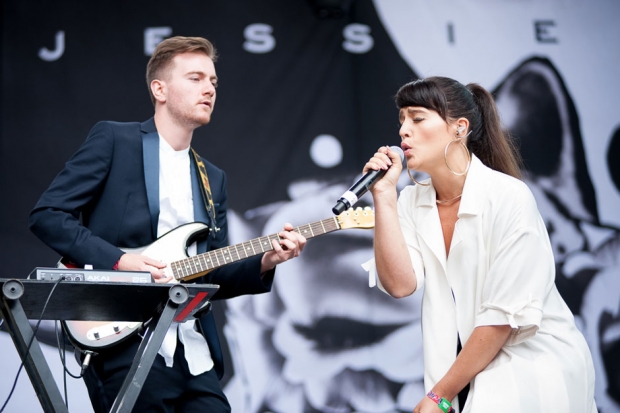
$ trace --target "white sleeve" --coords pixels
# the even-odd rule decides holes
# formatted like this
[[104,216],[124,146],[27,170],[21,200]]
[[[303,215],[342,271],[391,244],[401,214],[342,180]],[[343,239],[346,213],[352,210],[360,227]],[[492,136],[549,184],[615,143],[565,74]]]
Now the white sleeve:
[[415,223],[414,212],[410,210],[413,203],[412,197],[413,191],[406,191],[398,200],[398,219],[400,223],[400,227],[403,233],[413,268],[416,280],[416,287],[414,292],[420,290],[424,285],[424,261],[422,258],[422,254],[418,240],[418,234]]
[[[412,192],[410,187],[402,191],[398,201],[398,213],[400,225],[407,245],[409,254],[416,277],[416,292],[424,285],[424,267],[422,257],[419,246],[413,217],[409,211],[409,205],[412,205]],[[387,293],[382,285],[376,269],[375,259],[374,258],[362,264],[363,269],[369,273],[369,287],[377,287],[381,290]]]
[[481,305],[476,314],[475,326],[496,325],[511,325],[513,332],[506,345],[517,344],[532,336],[538,331],[542,319],[543,303],[550,290],[553,288],[555,276],[555,266],[551,248],[546,230],[533,200],[530,204],[525,203],[525,208],[516,211],[521,224],[526,223],[530,225],[520,225],[502,240],[490,262],[490,267],[483,286]]

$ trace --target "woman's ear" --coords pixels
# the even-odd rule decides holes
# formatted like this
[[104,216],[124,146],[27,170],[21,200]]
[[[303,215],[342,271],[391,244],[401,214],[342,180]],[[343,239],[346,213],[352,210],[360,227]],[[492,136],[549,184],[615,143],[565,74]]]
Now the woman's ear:
[[465,118],[459,118],[456,122],[456,136],[460,136],[464,135],[467,130],[469,126],[469,121]]

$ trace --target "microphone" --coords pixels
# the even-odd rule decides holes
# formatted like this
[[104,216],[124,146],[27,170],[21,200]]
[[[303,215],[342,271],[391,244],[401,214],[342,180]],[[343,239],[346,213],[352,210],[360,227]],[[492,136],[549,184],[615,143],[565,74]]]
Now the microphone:
[[[365,194],[371,186],[385,174],[387,170],[372,170],[368,172],[347,190],[340,198],[332,209],[332,211],[335,215],[339,215],[357,202],[359,198]],[[402,163],[405,161],[404,151],[398,146],[391,146],[390,149],[399,154]]]

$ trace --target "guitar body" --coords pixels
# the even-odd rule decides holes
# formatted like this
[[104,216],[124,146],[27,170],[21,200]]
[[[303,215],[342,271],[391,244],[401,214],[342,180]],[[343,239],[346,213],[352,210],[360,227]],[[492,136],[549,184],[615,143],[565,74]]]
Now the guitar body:
[[[138,333],[143,327],[143,323],[128,321],[84,321],[64,320],[62,325],[73,345],[83,350],[95,351],[111,347]],[[169,263],[187,258],[187,246],[197,237],[209,231],[208,227],[204,224],[195,222],[182,225],[167,233],[152,243],[144,247],[132,249],[121,248],[124,252],[144,255],[162,262]],[[172,275],[168,265],[164,270],[167,275]],[[58,267],[67,267],[59,262]]]
[[[165,234],[152,243],[144,247],[129,249],[131,248],[121,248],[124,252],[143,255],[165,263],[169,263],[182,260],[188,257],[187,252],[187,247],[195,238],[206,233],[210,230],[207,225],[199,222],[194,222],[179,226]],[[172,275],[170,267],[168,265],[164,270],[166,276]]]

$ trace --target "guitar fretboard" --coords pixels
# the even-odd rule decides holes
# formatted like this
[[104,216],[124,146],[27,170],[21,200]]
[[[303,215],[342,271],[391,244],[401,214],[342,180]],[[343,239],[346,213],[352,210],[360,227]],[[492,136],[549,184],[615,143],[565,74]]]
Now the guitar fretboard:
[[[204,273],[222,266],[254,256],[269,251],[273,250],[272,241],[275,240],[279,242],[281,238],[277,234],[270,235],[257,238],[238,244],[203,253],[195,256],[173,262],[170,265],[175,279],[179,280],[191,277],[197,274]],[[332,232],[341,229],[336,217],[326,219],[297,227],[292,230],[299,233],[307,239]]]

